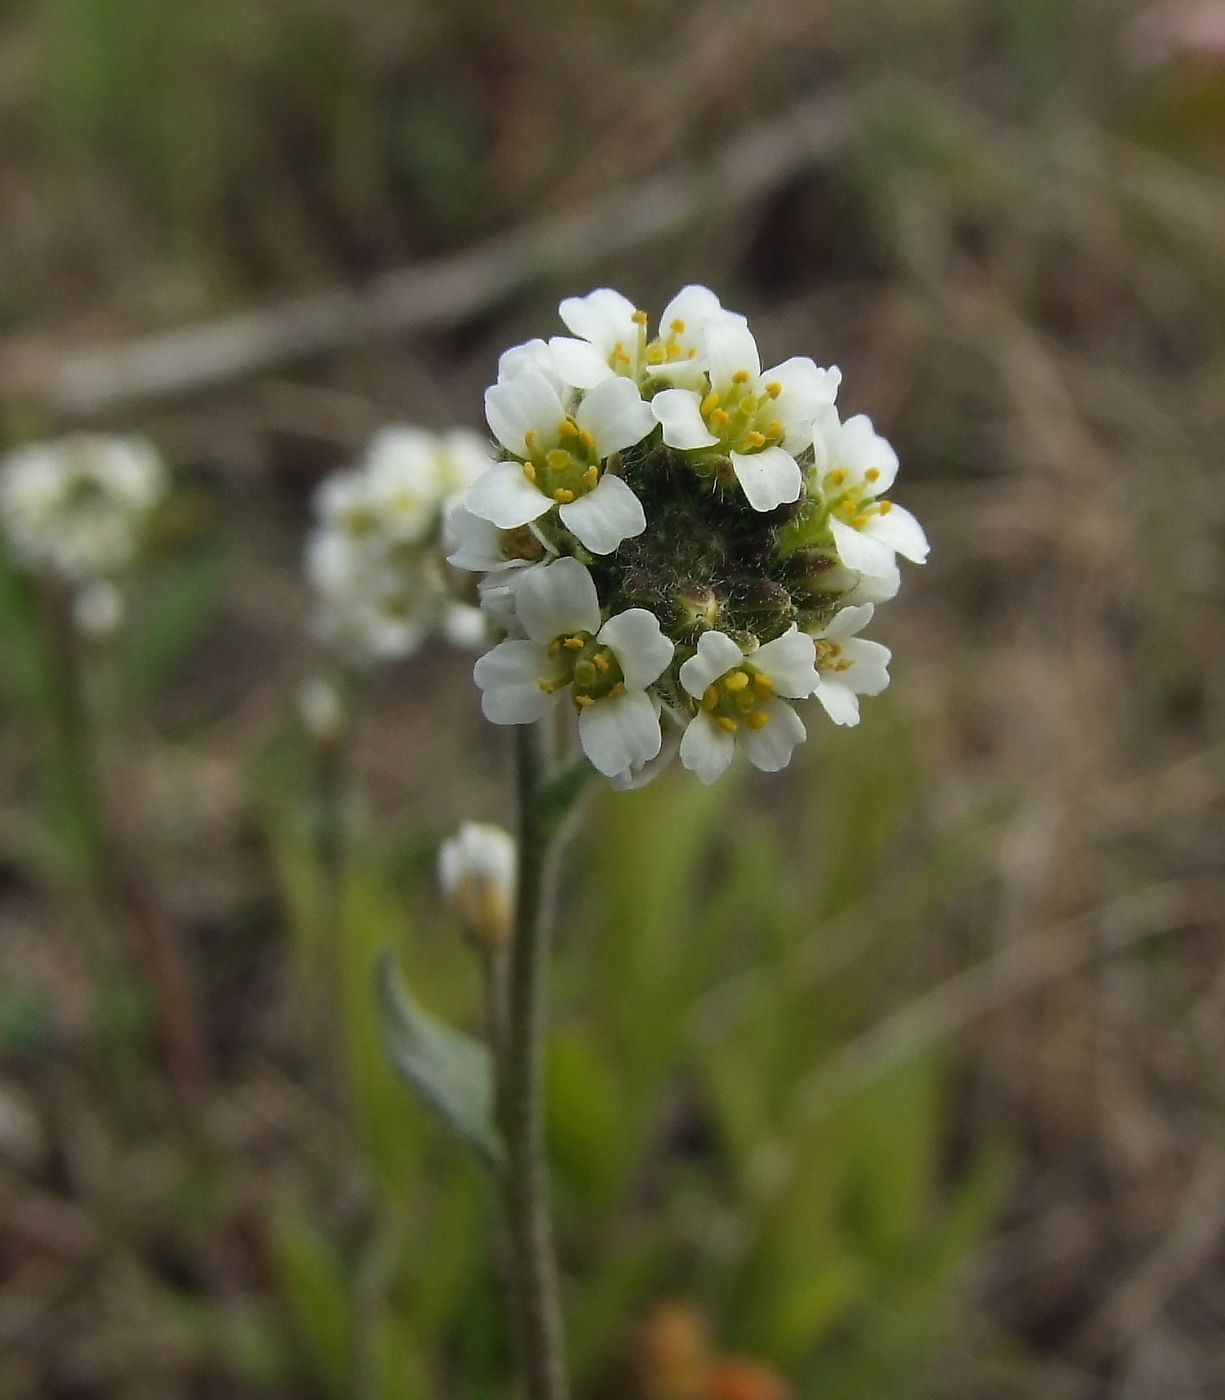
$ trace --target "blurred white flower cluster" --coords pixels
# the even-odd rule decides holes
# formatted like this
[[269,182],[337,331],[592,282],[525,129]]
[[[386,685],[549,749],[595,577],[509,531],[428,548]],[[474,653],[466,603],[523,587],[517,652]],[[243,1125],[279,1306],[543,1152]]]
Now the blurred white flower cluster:
[[390,427],[375,435],[360,466],[330,476],[322,483],[315,500],[317,523],[306,545],[306,572],[316,594],[315,634],[347,664],[361,667],[410,656],[436,627],[455,645],[478,647],[486,641],[486,624],[479,610],[453,599],[447,587],[438,538],[445,505],[461,496],[491,465],[491,451],[482,436],[462,429],[439,435],[409,427]]
[[57,578],[72,587],[74,618],[82,633],[101,637],[113,632],[123,617],[122,578],[138,560],[152,514],[165,496],[169,485],[167,470],[152,445],[142,438],[82,434],[16,448],[0,462],[0,524],[12,553],[28,570]]
[[837,724],[857,723],[859,695],[880,693],[888,683],[888,649],[857,635],[900,583],[896,555],[923,563],[928,545],[915,517],[886,498],[898,469],[898,457],[863,415],[842,421],[835,405],[841,373],[797,356],[764,371],[748,323],[703,286],[688,286],[672,300],[652,335],[648,316],[611,288],[561,302],[560,316],[573,335],[529,342],[506,351],[484,402],[501,454],[447,513],[453,565],[480,573],[482,605],[507,635],[475,665],[486,717],[500,724],[529,723],[567,702],[577,713],[581,745],[592,764],[621,787],[647,782],[674,754],[706,783],[724,773],[738,747],[763,771],[785,767],[806,729],[793,703],[815,695]]

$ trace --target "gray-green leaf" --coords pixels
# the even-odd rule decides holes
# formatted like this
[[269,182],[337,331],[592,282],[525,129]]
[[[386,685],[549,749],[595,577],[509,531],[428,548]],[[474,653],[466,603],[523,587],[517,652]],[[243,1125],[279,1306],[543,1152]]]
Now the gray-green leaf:
[[424,1011],[407,992],[390,953],[381,955],[375,973],[384,1042],[393,1066],[406,1078],[423,1102],[475,1151],[490,1170],[499,1171],[503,1161],[503,1145],[494,1123],[494,1064],[487,1048],[464,1034],[455,1031]]

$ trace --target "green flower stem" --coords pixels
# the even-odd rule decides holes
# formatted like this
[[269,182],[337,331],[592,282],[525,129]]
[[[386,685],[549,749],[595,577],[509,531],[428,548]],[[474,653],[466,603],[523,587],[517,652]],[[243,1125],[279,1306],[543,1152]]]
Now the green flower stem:
[[565,818],[577,802],[587,764],[550,781],[547,774],[547,734],[543,732],[545,723],[516,728],[516,770],[519,813],[517,909],[507,969],[505,1038],[498,1062],[498,1111],[506,1149],[504,1204],[508,1236],[513,1319],[527,1400],[566,1400],[569,1393],[548,1187],[542,1079],[547,973]]

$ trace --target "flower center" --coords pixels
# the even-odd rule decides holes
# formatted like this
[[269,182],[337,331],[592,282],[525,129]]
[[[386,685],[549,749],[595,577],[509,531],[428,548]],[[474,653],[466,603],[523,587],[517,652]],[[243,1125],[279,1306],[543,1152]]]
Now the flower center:
[[567,504],[592,490],[600,478],[601,472],[594,436],[588,431],[579,429],[573,418],[567,416],[558,426],[559,445],[545,452],[536,451],[537,434],[533,431],[526,434],[525,445],[530,455],[522,469],[525,477],[541,491],[559,504]]
[[708,713],[718,726],[728,732],[736,732],[742,723],[752,730],[763,728],[769,721],[770,715],[765,707],[773,694],[773,684],[770,678],[747,662],[727,672],[706,688],[701,700],[701,708]]
[[685,344],[681,339],[686,330],[686,324],[682,319],[676,318],[665,328],[661,327],[661,335],[645,347],[644,360],[649,367],[671,365],[696,358],[698,347]]
[[556,637],[547,647],[547,655],[556,665],[553,675],[538,678],[539,687],[548,694],[570,685],[575,706],[581,710],[604,698],[617,698],[626,691],[623,673],[612,650],[586,631]]
[[527,524],[518,527],[501,531],[499,535],[499,546],[502,557],[507,560],[520,559],[529,562],[536,562],[544,557],[545,547]]
[[816,668],[820,671],[844,672],[852,667],[854,662],[842,655],[842,648],[839,643],[826,639],[816,639],[815,644],[816,657],[815,662]]
[[751,376],[746,369],[735,372],[727,385],[706,395],[700,406],[702,417],[710,433],[719,439],[727,451],[748,454],[776,444],[782,438],[783,426],[775,413],[774,402],[782,392],[782,386],[773,380],[761,387],[757,394],[750,391]]
[[873,515],[887,515],[893,508],[889,500],[875,500],[874,486],[880,475],[876,468],[868,468],[861,483],[848,483],[848,473],[843,467],[827,472],[822,483],[822,490],[828,504],[828,515],[838,517],[856,529],[862,529]]

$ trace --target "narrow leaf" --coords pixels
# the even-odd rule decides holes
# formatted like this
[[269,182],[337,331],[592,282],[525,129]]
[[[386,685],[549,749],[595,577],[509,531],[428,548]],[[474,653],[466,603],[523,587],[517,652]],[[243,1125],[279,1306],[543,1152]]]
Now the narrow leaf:
[[424,1103],[476,1152],[490,1170],[497,1171],[503,1163],[503,1147],[494,1123],[494,1086],[492,1058],[486,1048],[469,1037],[451,1029],[421,1009],[404,988],[390,953],[383,953],[376,968],[376,984],[384,1041],[393,1066],[407,1079]]

